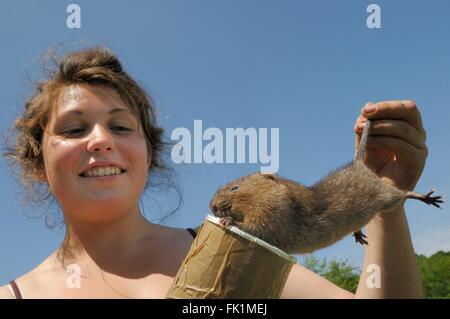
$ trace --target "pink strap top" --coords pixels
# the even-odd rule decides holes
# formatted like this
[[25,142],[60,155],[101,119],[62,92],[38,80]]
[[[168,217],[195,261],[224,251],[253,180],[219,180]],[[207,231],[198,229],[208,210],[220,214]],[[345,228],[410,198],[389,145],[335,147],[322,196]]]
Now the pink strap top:
[[16,299],[23,299],[22,296],[22,295],[19,288],[17,284],[13,279],[10,283],[9,283],[14,293]]

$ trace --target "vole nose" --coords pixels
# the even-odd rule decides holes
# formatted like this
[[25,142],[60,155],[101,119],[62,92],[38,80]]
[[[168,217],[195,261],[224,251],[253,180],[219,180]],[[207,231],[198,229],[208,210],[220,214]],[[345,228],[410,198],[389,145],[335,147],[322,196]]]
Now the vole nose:
[[216,205],[212,205],[211,208],[214,213],[216,213],[216,212],[218,209]]

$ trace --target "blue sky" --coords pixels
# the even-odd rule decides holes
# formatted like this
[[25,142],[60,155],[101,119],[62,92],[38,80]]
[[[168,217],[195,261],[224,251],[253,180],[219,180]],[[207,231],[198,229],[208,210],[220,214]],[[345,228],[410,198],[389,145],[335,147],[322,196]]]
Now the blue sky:
[[[0,3],[0,99],[1,103],[0,132],[3,136],[23,107],[23,103],[31,91],[28,74],[35,80],[41,77],[40,56],[53,44],[61,44],[69,51],[100,44],[106,44],[118,55],[126,69],[149,91],[156,103],[159,123],[165,128],[168,139],[175,128],[184,127],[193,131],[194,120],[202,120],[203,128],[216,127],[224,132],[226,128],[279,128],[280,136],[279,154],[280,160],[279,174],[307,185],[313,184],[327,173],[352,159],[354,138],[353,124],[362,106],[368,101],[414,98],[419,106],[428,136],[429,155],[423,175],[416,188],[421,193],[434,187],[444,195],[450,194],[450,43],[448,39],[450,31],[450,4],[446,1],[321,1],[201,0],[179,1],[9,1]],[[2,160],[0,164],[0,285],[31,270],[57,248],[63,237],[63,230],[49,230],[42,218],[25,218],[24,214],[37,214],[40,210],[23,212],[20,203],[21,187]],[[184,206],[166,222],[169,226],[186,227],[199,225],[208,212],[208,204],[218,187],[235,178],[257,171],[262,164],[175,164],[178,182],[183,188]],[[450,251],[450,210],[447,205],[441,210],[407,201],[406,210],[416,252],[429,255],[441,249]],[[316,257],[347,259],[356,266],[361,266],[363,249],[349,237],[332,246],[314,253]],[[151,220],[173,208],[173,200],[155,192],[142,198],[146,216]],[[81,8],[81,29],[69,29],[66,25],[66,6],[76,2]],[[366,27],[367,7],[371,2],[381,6],[381,29],[370,29]]]

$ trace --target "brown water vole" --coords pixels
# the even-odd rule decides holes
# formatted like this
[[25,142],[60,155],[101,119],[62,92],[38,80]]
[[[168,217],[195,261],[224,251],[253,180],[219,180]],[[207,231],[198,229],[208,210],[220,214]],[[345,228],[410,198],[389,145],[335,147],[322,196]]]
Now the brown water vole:
[[358,242],[367,244],[360,229],[370,221],[377,212],[389,210],[402,204],[408,198],[416,199],[437,207],[443,202],[441,196],[431,196],[433,192],[423,195],[413,192],[400,190],[384,182],[362,162],[366,151],[367,139],[371,124],[369,119],[363,132],[359,148],[353,161],[343,167],[332,172],[315,184],[308,187],[276,175],[257,173],[234,180],[218,190],[210,203],[210,208],[215,215],[221,218],[221,225],[234,224],[243,230],[289,253],[307,253],[330,245],[353,232]]

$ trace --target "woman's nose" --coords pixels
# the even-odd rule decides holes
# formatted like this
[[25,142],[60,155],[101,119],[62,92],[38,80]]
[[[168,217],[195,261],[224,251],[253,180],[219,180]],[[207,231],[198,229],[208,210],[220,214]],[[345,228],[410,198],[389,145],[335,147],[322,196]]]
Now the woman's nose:
[[100,125],[96,125],[92,130],[90,136],[89,134],[89,139],[87,147],[88,152],[94,152],[99,153],[104,152],[108,152],[112,150],[114,146],[114,140],[107,128]]

